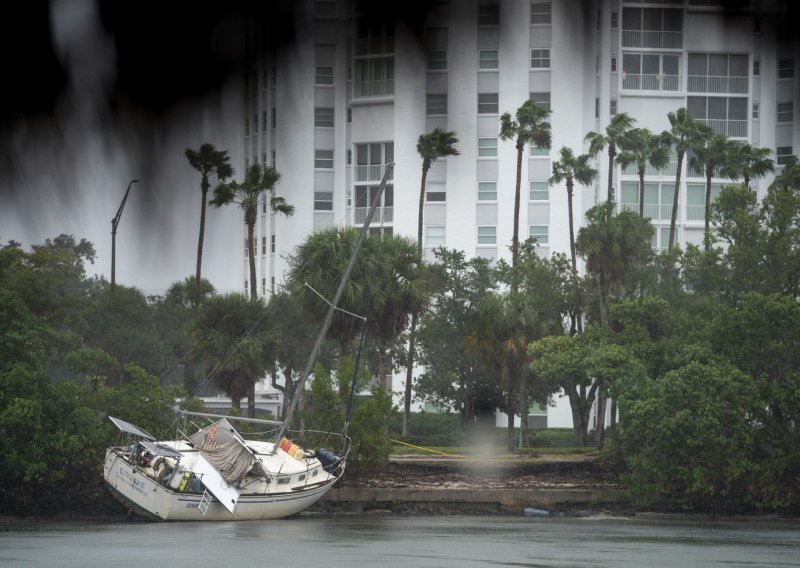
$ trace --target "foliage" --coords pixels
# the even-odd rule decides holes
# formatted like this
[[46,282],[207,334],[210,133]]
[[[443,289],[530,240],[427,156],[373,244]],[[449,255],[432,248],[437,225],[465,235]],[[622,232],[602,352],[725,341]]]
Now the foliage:
[[610,121],[605,130],[605,134],[594,132],[589,132],[585,137],[585,141],[590,142],[589,155],[595,158],[604,147],[608,146],[608,155],[607,202],[612,202],[613,195],[613,174],[615,161],[617,161],[617,149],[622,146],[626,137],[637,120],[626,113],[622,112],[612,116]]

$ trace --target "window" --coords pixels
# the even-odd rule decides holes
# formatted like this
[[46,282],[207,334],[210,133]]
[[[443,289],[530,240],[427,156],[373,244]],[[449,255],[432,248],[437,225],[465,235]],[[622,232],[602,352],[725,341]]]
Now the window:
[[[705,184],[693,184],[689,183],[687,186],[687,206],[686,219],[690,221],[703,221],[705,218],[705,196],[706,188]],[[722,188],[722,184],[711,184],[710,202],[713,204],[718,198]]]
[[786,102],[784,103],[777,103],[777,122],[793,122],[793,102]]
[[375,143],[356,144],[356,163],[355,182],[380,182],[385,172],[385,164],[394,160],[393,146],[392,142],[381,143],[376,141]]
[[547,25],[551,24],[552,15],[551,12],[551,5],[548,1],[547,3],[532,2],[530,6],[530,25]]
[[498,114],[498,93],[478,93],[478,114]]
[[785,79],[794,77],[794,59],[779,59],[778,64],[778,79]]
[[270,252],[275,254],[276,250],[276,235],[272,233],[271,237]]
[[426,201],[431,202],[442,202],[446,201],[446,186],[444,183],[432,182],[428,182],[426,185]]
[[270,287],[271,293],[274,293],[275,291],[275,278],[273,275],[270,279]]
[[327,66],[316,66],[315,79],[315,85],[334,85],[333,67]]
[[753,62],[753,76],[759,76],[760,74],[760,60],[754,57]]
[[599,97],[596,97],[595,100],[595,118],[599,118],[600,102],[600,101]]
[[674,54],[643,52],[623,52],[622,88],[633,90],[652,90],[675,91],[680,90],[680,55]]
[[266,130],[267,128],[267,113],[266,111],[262,111],[262,130]]
[[783,165],[788,164],[792,155],[792,146],[778,146],[776,149],[776,165]]
[[333,211],[333,192],[314,192],[314,211]]
[[531,49],[531,69],[550,69],[550,49]]
[[715,132],[732,137],[747,137],[748,131],[747,111],[748,101],[747,97],[706,97],[688,96],[687,101],[687,108],[691,117],[711,126]]
[[347,165],[351,165],[352,163],[352,150],[348,149],[346,153],[346,163]]
[[497,195],[496,182],[478,182],[478,201],[497,201]]
[[315,150],[314,165],[315,169],[332,169],[334,164],[333,158],[334,154],[334,150]]
[[531,92],[529,95],[530,100],[531,100],[538,106],[545,109],[550,110],[551,108],[551,92]]
[[486,158],[497,157],[497,138],[478,138],[478,158]]
[[427,70],[447,70],[447,51],[443,50],[433,50],[428,52],[428,59]]
[[346,122],[349,123],[347,124],[352,123],[352,107],[347,107],[346,112]]
[[374,57],[372,58],[359,59],[355,61],[356,82],[355,97],[361,97],[389,95],[394,93],[394,57]]
[[683,45],[683,9],[644,8],[624,7],[622,14],[623,18],[622,25],[622,47],[681,49]]
[[425,246],[430,247],[445,246],[446,243],[445,226],[426,226],[425,242]]
[[529,157],[549,157],[549,148],[539,148],[531,144],[529,148]]
[[259,125],[258,116],[257,114],[254,114],[253,124],[254,128],[254,133],[258,133],[258,129]]
[[334,109],[330,107],[315,107],[314,112],[314,127],[334,127]]
[[[649,218],[661,220],[670,220],[671,216],[674,194],[674,182],[656,183],[646,182],[644,189],[644,216]],[[639,182],[622,182],[621,184],[621,193],[622,207],[628,209],[638,212],[639,208]]]
[[271,163],[272,167],[275,167],[276,165],[276,152],[277,151],[273,150],[271,152]]
[[753,103],[752,108],[752,118],[754,119],[758,119],[759,117],[759,103]]
[[272,106],[271,111],[271,126],[273,129],[276,128],[277,124],[276,117],[276,108]]
[[262,165],[265,169],[267,166],[267,154],[266,152],[262,152]]
[[498,70],[498,50],[479,50],[479,70]]
[[266,253],[266,237],[262,237],[262,255],[265,255]]
[[549,182],[545,181],[531,181],[530,186],[529,197],[530,201],[549,201]]
[[499,25],[499,4],[480,4],[478,7],[478,26],[495,26]]
[[612,11],[611,14],[611,26],[610,24],[611,29],[618,29],[619,25],[618,26],[619,14],[617,11]]
[[265,296],[266,294],[266,278],[262,278],[262,287],[261,292],[262,296]]
[[426,94],[426,115],[447,115],[447,93],[443,94]]
[[478,226],[477,229],[477,243],[479,246],[484,245],[496,245],[496,226]]
[[612,54],[611,59],[611,72],[617,72],[617,56]]
[[612,116],[617,114],[618,112],[618,104],[617,99],[610,99],[609,104],[609,112]]
[[549,230],[548,226],[529,226],[529,237],[536,238],[538,245],[549,245]]
[[748,56],[743,54],[688,53],[688,79],[687,88],[688,92],[747,94],[749,89],[748,66]]

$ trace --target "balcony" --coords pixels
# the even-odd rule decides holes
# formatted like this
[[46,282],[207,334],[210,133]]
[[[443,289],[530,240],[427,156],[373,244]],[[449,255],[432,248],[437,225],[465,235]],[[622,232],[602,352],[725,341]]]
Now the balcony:
[[[355,166],[355,183],[366,182],[381,182],[385,171],[385,164],[377,164],[375,165],[359,165]],[[388,181],[393,180],[393,174],[390,174]]]
[[708,76],[689,75],[687,87],[688,92],[699,93],[719,93],[742,94],[747,94],[749,90],[749,82],[748,77]]
[[[645,176],[667,176],[674,177],[677,169],[677,161],[670,161],[664,169],[658,170],[647,163],[645,169]],[[632,164],[622,169],[622,174],[628,176],[638,176],[637,164]]]
[[650,74],[635,74],[623,72],[622,88],[629,90],[675,91],[680,91],[680,75]]
[[[644,208],[644,217],[659,220],[670,220],[671,218],[672,205],[649,203],[645,203]],[[622,208],[638,213],[639,209],[639,204],[637,202],[628,203],[624,201],[621,205]],[[677,214],[680,214],[679,209]]]
[[[375,212],[375,214],[371,222],[374,223],[393,223],[393,206],[387,206],[385,207],[378,207]],[[370,207],[356,207],[354,210],[354,223],[358,225],[363,224],[366,220],[367,215],[369,211]]]
[[702,119],[698,118],[697,121],[710,126],[715,133],[722,134],[732,138],[747,138],[748,134],[748,120],[742,120],[710,119]]
[[687,205],[687,221],[704,221],[705,217],[705,205]]
[[683,46],[683,31],[657,31],[635,30],[622,30],[622,46],[626,48],[630,47],[647,48],[681,49]]

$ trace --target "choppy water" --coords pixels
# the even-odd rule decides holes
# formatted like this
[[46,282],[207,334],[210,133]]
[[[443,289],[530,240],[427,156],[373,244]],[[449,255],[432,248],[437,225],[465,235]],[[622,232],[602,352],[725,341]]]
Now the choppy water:
[[800,522],[760,521],[697,522],[608,518],[414,517],[378,516],[368,515],[339,517],[302,516],[288,520],[220,523],[167,523],[57,524],[33,525],[0,532],[0,566],[85,567],[115,568],[121,566],[171,567],[309,567],[318,568],[364,566],[384,568],[509,566],[522,567],[590,567],[800,566]]

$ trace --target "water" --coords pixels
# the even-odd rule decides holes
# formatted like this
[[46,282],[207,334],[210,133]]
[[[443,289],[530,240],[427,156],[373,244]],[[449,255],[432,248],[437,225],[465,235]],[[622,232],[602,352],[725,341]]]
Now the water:
[[385,568],[510,566],[519,567],[591,567],[800,566],[800,523],[772,521],[695,522],[609,518],[407,517],[366,515],[338,517],[301,516],[290,520],[219,523],[173,523],[47,524],[0,532],[0,566],[82,567],[155,566],[183,567],[296,566],[320,568],[363,566]]

